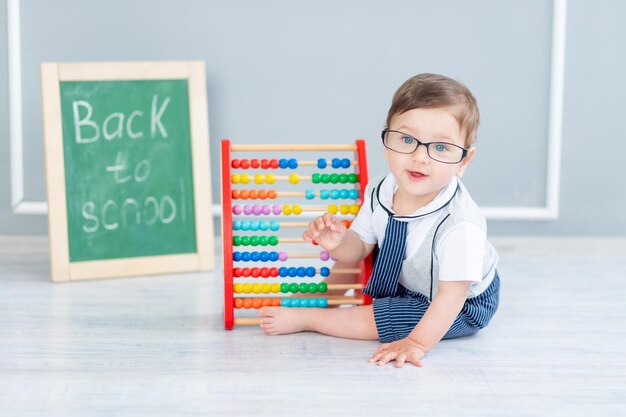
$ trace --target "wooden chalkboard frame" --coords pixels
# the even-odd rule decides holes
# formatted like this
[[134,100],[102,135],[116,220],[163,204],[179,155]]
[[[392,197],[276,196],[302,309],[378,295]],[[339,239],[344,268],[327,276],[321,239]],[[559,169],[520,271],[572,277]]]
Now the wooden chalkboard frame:
[[[50,248],[51,278],[53,282],[60,282],[90,279],[210,270],[214,269],[214,242],[210,172],[208,113],[204,61],[144,61],[135,62],[42,63],[41,69],[42,105],[48,210]],[[75,262],[70,262],[63,141],[60,83],[67,81],[164,80],[170,79],[187,79],[189,92],[189,105],[196,244],[196,253],[164,255]]]

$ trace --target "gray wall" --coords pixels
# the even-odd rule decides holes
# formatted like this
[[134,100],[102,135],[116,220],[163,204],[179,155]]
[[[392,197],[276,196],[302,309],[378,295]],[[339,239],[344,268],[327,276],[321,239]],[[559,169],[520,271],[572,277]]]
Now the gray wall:
[[[476,95],[482,112],[477,155],[464,180],[480,206],[545,206],[551,56],[552,2],[548,0],[516,1],[489,0],[403,1],[231,1],[21,0],[20,6],[25,188],[26,201],[45,201],[45,176],[39,96],[38,66],[43,61],[170,60],[200,59],[206,62],[214,203],[219,203],[219,139],[225,137],[240,143],[308,142],[317,143],[350,142],[357,138],[367,139],[370,169],[374,175],[385,172],[378,139],[393,92],[405,79],[419,72],[440,72],[465,82]],[[626,235],[625,197],[620,179],[626,144],[620,123],[625,106],[624,51],[626,3],[618,0],[568,0],[559,219],[553,220],[489,220],[491,234],[537,234]],[[46,215],[15,215],[10,205],[10,160],[7,31],[7,0],[0,0],[0,227],[0,234],[46,234]]]

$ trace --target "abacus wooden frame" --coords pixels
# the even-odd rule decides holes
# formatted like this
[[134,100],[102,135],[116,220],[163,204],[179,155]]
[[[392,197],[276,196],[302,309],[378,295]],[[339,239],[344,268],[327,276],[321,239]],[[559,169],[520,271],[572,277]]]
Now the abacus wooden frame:
[[[208,113],[204,61],[144,61],[140,62],[90,62],[68,63],[42,63],[41,68],[42,104],[50,249],[51,277],[53,283],[89,279],[212,270],[214,266],[214,240],[210,175]],[[62,131],[60,83],[64,81],[158,80],[186,79],[188,83],[195,219],[196,253],[138,257],[90,261],[70,262]]]
[[[233,238],[232,226],[233,218],[232,212],[231,175],[231,152],[247,152],[314,151],[354,151],[358,163],[355,167],[355,171],[360,177],[359,198],[363,202],[365,187],[368,181],[368,176],[365,141],[361,139],[356,140],[354,144],[343,145],[328,144],[322,145],[288,144],[231,145],[230,139],[222,139],[221,144],[221,176],[222,222],[224,282],[224,301],[223,316],[225,329],[230,330],[234,328],[235,324],[248,325],[258,324],[259,319],[251,318],[235,318],[234,311],[233,250],[232,246]],[[372,256],[370,255],[360,265],[360,282],[364,288],[372,272]],[[371,298],[359,291],[363,304],[371,304]]]

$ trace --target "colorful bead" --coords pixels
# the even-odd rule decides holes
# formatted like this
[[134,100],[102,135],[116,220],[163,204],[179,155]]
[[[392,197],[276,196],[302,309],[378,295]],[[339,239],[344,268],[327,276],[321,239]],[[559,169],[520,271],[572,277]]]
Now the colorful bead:
[[262,208],[262,214],[267,215],[269,215],[271,212],[271,207],[268,205],[263,205]]
[[252,206],[252,214],[257,215],[257,216],[261,214],[262,214],[262,207],[260,205],[256,205],[256,204]]
[[327,161],[325,159],[321,158],[317,160],[317,167],[321,169],[327,168],[326,167],[327,165]]
[[349,213],[349,206],[347,205],[341,205],[339,209],[339,210],[341,214],[345,215]]
[[318,285],[318,291],[322,293],[323,293],[327,292],[327,288],[328,286],[326,282],[320,282]]
[[299,288],[299,292],[303,293],[307,293],[309,288],[308,284],[306,283],[300,283]]
[[324,251],[320,252],[320,259],[323,261],[327,261],[330,257],[329,253],[327,251]]
[[314,277],[316,273],[316,271],[314,267],[308,267],[306,271],[306,276],[310,277]]
[[299,291],[299,287],[297,283],[293,283],[289,284],[289,291],[292,293],[297,293]]
[[298,163],[296,159],[289,159],[288,163],[288,167],[291,169],[296,169],[298,167]]
[[237,159],[233,159],[231,162],[231,167],[235,169],[238,169],[240,166],[240,161]]
[[326,308],[328,305],[328,300],[325,298],[321,298],[317,299],[317,307],[320,308]]
[[348,182],[348,175],[344,173],[340,174],[339,173],[338,179],[339,183],[344,184]]
[[233,230],[237,231],[240,230],[241,230],[241,221],[236,220],[234,221],[233,222]]
[[331,174],[329,179],[332,184],[337,184],[339,181],[339,175],[334,173],[332,174]]
[[282,157],[279,161],[279,167],[282,169],[286,169],[288,166],[288,160],[283,158]]
[[328,199],[330,196],[330,192],[327,190],[320,190],[320,198],[324,200]]
[[330,269],[327,267],[321,267],[320,270],[320,274],[322,277],[326,277],[330,275]]
[[282,209],[280,205],[273,205],[272,208],[272,213],[275,215],[279,215],[280,213],[281,215]]
[[338,211],[338,207],[335,205],[329,205],[327,211],[332,214],[336,214]]
[[245,298],[244,300],[243,298],[243,303],[242,307],[246,309],[248,309],[252,307],[252,300],[249,298]]
[[341,166],[341,160],[338,158],[333,158],[332,161],[332,168],[340,168]]
[[248,159],[242,159],[240,163],[240,167],[243,169],[248,169],[250,167],[250,163]]
[[351,164],[351,163],[350,159],[344,158],[341,162],[341,167],[344,168],[349,168]]
[[302,213],[302,207],[300,205],[296,204],[297,205],[294,205],[292,209],[292,213],[295,215],[298,215]]
[[307,273],[306,267],[298,267],[297,272],[298,277],[306,277]]
[[322,174],[320,178],[321,182],[325,184],[329,183],[330,179],[330,175],[328,174]]
[[270,162],[270,168],[275,169],[277,169],[279,166],[279,161],[276,159],[272,159]]
[[274,184],[276,180],[275,175],[273,174],[267,174],[265,179],[267,184]]
[[317,184],[321,182],[321,175],[319,173],[316,173],[312,174],[312,182],[313,184]]
[[349,174],[348,177],[348,182],[353,184],[358,182],[358,175],[356,174]]
[[259,244],[262,246],[267,246],[269,243],[269,238],[266,236],[260,236],[259,239]]
[[287,204],[282,206],[282,213],[287,216],[289,216],[291,214],[292,210],[292,206]]
[[243,212],[243,208],[239,205],[234,205],[232,209],[233,214],[238,215],[239,215]]
[[253,208],[251,205],[244,205],[243,208],[243,214],[248,215],[252,214]]
[[350,205],[349,212],[354,215],[358,214],[360,207],[357,205]]
[[258,159],[252,159],[250,162],[250,167],[254,169],[256,169],[260,167],[260,163]]
[[271,283],[271,287],[270,291],[273,293],[279,293],[281,290],[281,285],[277,283],[273,283],[272,285]]
[[288,275],[293,278],[297,277],[297,268],[295,267],[289,267],[288,270]]
[[238,309],[242,308],[243,306],[243,300],[239,298],[236,298],[234,301],[234,307]]
[[279,252],[278,255],[278,260],[281,261],[286,261],[288,258],[288,256],[286,252]]
[[289,182],[294,185],[299,183],[300,179],[298,174],[290,174],[289,177]]
[[309,200],[311,200],[315,198],[315,192],[312,190],[306,190],[305,193],[305,198]]
[[254,182],[257,184],[263,184],[265,180],[265,176],[262,174],[256,174],[254,177]]
[[241,177],[241,183],[246,184],[248,184],[250,181],[250,175],[248,174],[242,174]]
[[269,227],[271,231],[275,231],[279,230],[280,226],[278,222],[274,221],[271,221],[269,225]]
[[235,184],[239,184],[241,181],[241,175],[239,174],[235,174],[231,175],[231,183]]
[[[318,285],[315,283],[310,283],[309,285],[308,283],[307,290],[308,292],[313,294],[318,292]],[[307,285],[306,283],[305,285]]]
[[279,240],[277,236],[269,236],[268,241],[269,245],[274,246],[276,246],[279,242]]
[[240,246],[241,244],[241,237],[239,236],[233,236],[233,246]]
[[270,167],[270,163],[269,160],[265,159],[262,159],[260,163],[262,169],[268,169]]
[[334,189],[330,191],[330,195],[331,199],[335,200],[339,198],[340,197],[340,193],[339,190],[335,189]]
[[233,287],[233,291],[238,294],[242,292],[243,286],[243,284],[241,283],[235,283]]

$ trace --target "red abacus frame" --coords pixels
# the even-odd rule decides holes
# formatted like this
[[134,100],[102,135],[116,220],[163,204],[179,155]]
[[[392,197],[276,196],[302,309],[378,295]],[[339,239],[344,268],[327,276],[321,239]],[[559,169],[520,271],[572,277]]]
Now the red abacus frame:
[[[221,142],[221,183],[223,254],[224,286],[224,303],[223,316],[225,329],[232,329],[236,324],[243,325],[257,324],[259,319],[241,318],[235,318],[234,276],[233,271],[234,267],[233,250],[233,224],[231,174],[231,152],[306,152],[353,151],[356,162],[354,166],[355,172],[358,176],[358,189],[360,202],[364,202],[364,191],[368,181],[368,176],[365,141],[361,139],[357,140],[352,144],[324,145],[280,144],[238,145],[231,144],[230,140],[224,138]],[[359,270],[359,283],[361,288],[365,287],[372,271],[372,259],[371,255],[362,261]],[[350,302],[350,304],[371,304],[371,298],[360,291],[355,291],[355,297],[358,293],[358,302]]]

